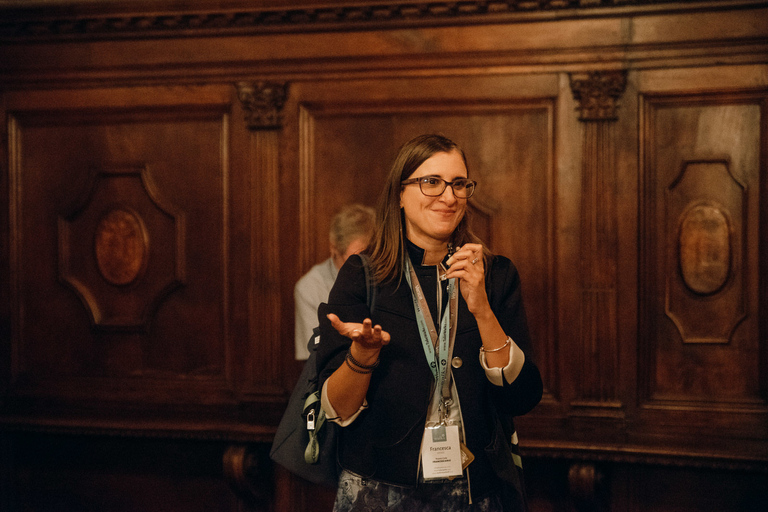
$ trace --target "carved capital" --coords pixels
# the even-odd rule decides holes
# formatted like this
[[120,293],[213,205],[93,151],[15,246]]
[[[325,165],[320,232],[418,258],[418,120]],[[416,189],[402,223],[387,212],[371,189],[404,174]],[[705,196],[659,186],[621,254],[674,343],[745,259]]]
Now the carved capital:
[[288,84],[284,82],[273,82],[261,81],[256,83],[240,82],[236,84],[239,99],[245,112],[245,119],[249,130],[270,130],[282,128],[282,109],[287,98]]
[[616,71],[600,71],[584,73],[576,73],[570,74],[570,82],[574,99],[580,103],[578,109],[580,113],[579,120],[584,121],[609,121],[617,119],[618,100],[626,89],[626,72],[622,70]]

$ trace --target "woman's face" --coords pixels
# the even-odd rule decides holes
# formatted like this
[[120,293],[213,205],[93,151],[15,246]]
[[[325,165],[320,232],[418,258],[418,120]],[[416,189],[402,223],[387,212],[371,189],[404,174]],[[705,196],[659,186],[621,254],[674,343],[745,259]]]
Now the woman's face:
[[[424,195],[416,182],[403,187],[400,196],[400,202],[405,214],[406,236],[414,243],[423,248],[431,247],[435,243],[446,243],[465,214],[467,199],[458,198],[454,195],[452,187],[447,186],[440,196],[432,197]],[[423,162],[407,179],[434,176],[450,182],[458,178],[467,178],[467,170],[462,157],[458,151],[454,150],[448,153],[438,152]]]

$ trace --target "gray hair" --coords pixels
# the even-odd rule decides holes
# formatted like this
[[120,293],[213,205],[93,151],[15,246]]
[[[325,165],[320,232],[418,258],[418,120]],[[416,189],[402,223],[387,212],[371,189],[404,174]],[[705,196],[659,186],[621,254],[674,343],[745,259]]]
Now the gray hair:
[[344,253],[352,242],[360,238],[364,238],[369,241],[375,230],[375,209],[359,204],[351,204],[343,207],[332,219],[329,236],[331,244],[341,253]]

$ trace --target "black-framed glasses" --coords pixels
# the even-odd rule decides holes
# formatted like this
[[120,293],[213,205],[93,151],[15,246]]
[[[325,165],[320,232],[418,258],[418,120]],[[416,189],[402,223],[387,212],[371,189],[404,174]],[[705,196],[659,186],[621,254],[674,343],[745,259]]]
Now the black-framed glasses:
[[418,183],[421,192],[425,195],[431,197],[436,197],[442,195],[447,186],[451,186],[453,193],[457,198],[468,199],[473,195],[476,187],[476,181],[465,178],[458,178],[448,182],[437,176],[426,176],[422,177],[408,179],[401,182],[403,186],[411,184]]

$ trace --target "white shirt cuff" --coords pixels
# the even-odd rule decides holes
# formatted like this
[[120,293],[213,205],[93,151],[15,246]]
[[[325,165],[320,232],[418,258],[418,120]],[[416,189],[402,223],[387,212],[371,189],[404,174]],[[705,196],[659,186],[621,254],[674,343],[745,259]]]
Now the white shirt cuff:
[[323,386],[321,392],[321,406],[326,415],[326,420],[334,422],[343,427],[350,425],[360,414],[364,410],[368,408],[367,400],[365,400],[358,410],[351,416],[345,419],[340,418],[331,404],[327,395],[327,387],[328,381],[326,381]]
[[485,354],[481,349],[479,357],[480,363],[484,370],[489,381],[496,386],[503,386],[502,376],[507,383],[511,384],[517,377],[520,373],[525,360],[525,356],[523,352],[513,341],[510,345],[509,352],[509,361],[506,366],[502,367],[489,368],[486,359]]

